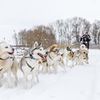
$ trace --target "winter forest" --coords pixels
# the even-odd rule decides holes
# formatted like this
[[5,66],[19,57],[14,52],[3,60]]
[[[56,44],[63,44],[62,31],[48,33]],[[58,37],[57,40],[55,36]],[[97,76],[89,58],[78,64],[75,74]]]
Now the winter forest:
[[45,48],[49,46],[54,43],[57,43],[64,47],[64,46],[68,45],[75,46],[73,47],[79,46],[80,41],[80,37],[83,36],[81,35],[87,32],[90,34],[91,38],[91,43],[90,47],[93,48],[99,48],[100,40],[100,21],[98,20],[96,20],[92,23],[91,23],[86,19],[79,17],[72,17],[74,18],[70,18],[65,20],[60,19],[62,20],[57,20],[54,22],[48,24],[47,26],[43,25],[36,26],[31,29],[28,30],[24,29],[19,32],[14,34],[14,39],[16,43],[16,45],[24,45],[30,47],[33,43],[35,41],[41,42]]

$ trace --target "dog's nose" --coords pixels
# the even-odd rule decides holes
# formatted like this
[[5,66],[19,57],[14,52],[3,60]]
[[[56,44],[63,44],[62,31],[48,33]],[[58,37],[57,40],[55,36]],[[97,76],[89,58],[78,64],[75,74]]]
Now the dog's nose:
[[48,54],[48,51],[46,51],[46,54]]

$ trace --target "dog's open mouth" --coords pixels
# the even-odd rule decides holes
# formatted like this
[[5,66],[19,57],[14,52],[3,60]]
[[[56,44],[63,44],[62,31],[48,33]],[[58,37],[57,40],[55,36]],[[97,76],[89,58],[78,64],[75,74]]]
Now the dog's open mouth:
[[8,52],[8,54],[12,55],[14,52]]

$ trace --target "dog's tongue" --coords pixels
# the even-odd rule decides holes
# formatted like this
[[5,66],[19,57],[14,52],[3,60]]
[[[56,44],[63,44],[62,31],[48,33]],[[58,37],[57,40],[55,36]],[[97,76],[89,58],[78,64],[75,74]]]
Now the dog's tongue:
[[46,62],[47,61],[47,57],[45,57],[41,59],[43,60],[41,61]]
[[42,59],[43,61],[47,61],[47,55],[43,55],[39,53],[38,54]]

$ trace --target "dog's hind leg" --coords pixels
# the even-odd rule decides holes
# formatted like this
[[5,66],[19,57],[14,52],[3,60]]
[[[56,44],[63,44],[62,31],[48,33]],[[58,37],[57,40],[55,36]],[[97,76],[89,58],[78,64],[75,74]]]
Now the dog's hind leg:
[[38,74],[37,70],[34,70],[32,73],[32,83],[38,83],[39,81]]

